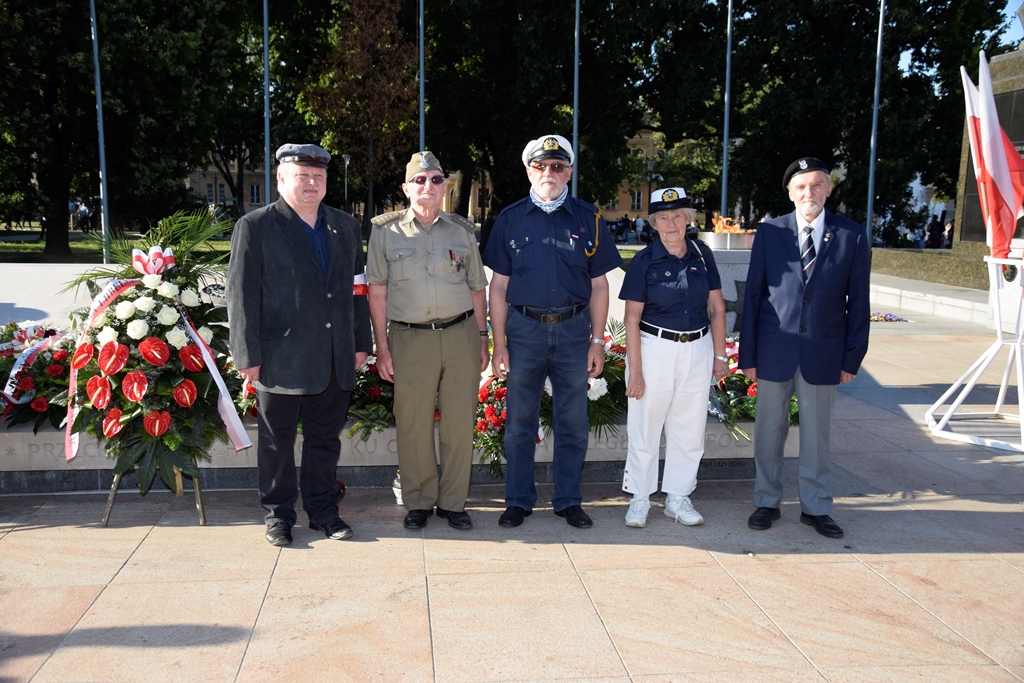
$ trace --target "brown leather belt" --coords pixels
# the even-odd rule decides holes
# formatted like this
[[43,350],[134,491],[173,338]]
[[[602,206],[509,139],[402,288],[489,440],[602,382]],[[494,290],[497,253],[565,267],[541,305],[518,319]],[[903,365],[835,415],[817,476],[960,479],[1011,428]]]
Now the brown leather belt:
[[560,312],[553,312],[549,309],[541,309],[524,306],[515,305],[511,305],[512,309],[529,318],[542,323],[549,324],[559,323],[572,318],[579,314],[586,308],[587,304],[580,304],[568,310]]
[[439,322],[427,323],[411,323],[400,321],[391,321],[393,322],[414,329],[433,330],[440,331],[451,327],[473,316],[475,311],[469,310],[449,320]]
[[709,330],[709,325],[697,331],[680,333],[675,332],[651,325],[643,321],[639,321],[639,329],[644,332],[675,342],[685,343],[698,340],[707,334]]

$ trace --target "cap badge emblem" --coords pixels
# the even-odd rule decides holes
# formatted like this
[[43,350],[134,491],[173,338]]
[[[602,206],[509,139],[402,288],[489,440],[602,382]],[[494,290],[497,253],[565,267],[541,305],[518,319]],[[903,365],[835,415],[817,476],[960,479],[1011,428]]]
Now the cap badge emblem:
[[679,199],[679,195],[676,191],[672,189],[668,189],[663,192],[662,197],[662,201],[669,202]]
[[802,159],[798,161],[798,165],[800,169],[805,170],[808,168],[808,164],[806,160]]
[[554,151],[559,149],[559,145],[557,140],[553,137],[549,137],[544,140],[542,144],[542,149],[545,151]]
[[421,169],[429,169],[430,164],[427,153],[421,151],[420,155],[421,159],[420,164]]

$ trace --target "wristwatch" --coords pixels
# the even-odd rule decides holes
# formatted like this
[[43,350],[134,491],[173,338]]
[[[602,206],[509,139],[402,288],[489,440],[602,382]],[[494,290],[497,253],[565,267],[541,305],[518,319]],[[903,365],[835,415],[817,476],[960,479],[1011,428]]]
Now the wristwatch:
[[605,342],[604,338],[601,338],[593,337],[590,339],[591,343],[599,344],[603,346]]
[[715,355],[714,358],[724,363],[729,364],[730,359],[726,356],[720,355]]

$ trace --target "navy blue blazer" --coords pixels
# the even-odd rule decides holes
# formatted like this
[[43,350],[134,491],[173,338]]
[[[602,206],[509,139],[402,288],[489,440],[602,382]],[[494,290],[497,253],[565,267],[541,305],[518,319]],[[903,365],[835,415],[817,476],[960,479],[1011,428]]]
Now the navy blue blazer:
[[799,366],[804,379],[811,384],[839,384],[841,371],[857,374],[868,347],[870,312],[869,292],[871,247],[864,227],[848,219],[825,211],[824,231],[814,266],[805,287],[802,280],[796,212],[759,225],[754,238],[747,278],[740,338],[739,368],[756,368],[758,379],[780,382],[791,380]]

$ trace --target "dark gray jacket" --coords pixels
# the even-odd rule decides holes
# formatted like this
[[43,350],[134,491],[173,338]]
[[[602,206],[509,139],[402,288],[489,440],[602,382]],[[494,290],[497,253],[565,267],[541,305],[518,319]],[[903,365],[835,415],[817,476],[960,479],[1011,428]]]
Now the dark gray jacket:
[[325,277],[318,263],[316,255],[293,210],[283,199],[240,218],[233,230],[227,289],[231,350],[236,368],[261,367],[257,389],[282,394],[316,394],[326,389],[334,358],[339,385],[345,390],[355,389],[355,352],[372,352],[371,332],[366,295],[353,295],[353,277],[364,273],[364,259],[358,223],[349,214],[323,205],[328,244],[328,272]]

